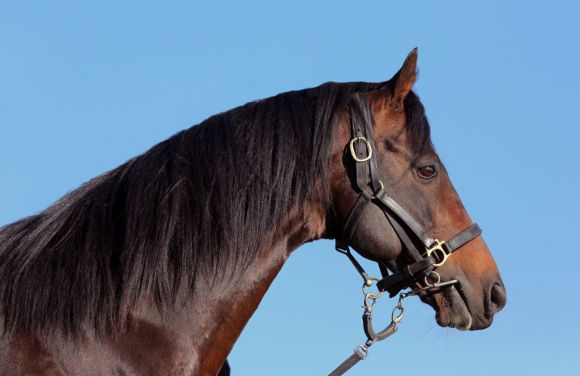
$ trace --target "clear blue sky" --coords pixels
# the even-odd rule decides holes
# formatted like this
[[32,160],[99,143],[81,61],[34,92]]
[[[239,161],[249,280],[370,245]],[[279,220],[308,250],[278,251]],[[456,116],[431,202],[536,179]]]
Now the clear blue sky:
[[[391,77],[412,47],[419,46],[420,79],[416,86],[431,120],[433,139],[471,216],[484,228],[485,237],[498,263],[508,290],[508,304],[487,331],[464,333],[437,327],[431,307],[411,302],[404,324],[393,338],[372,348],[370,357],[359,365],[350,375],[404,374],[416,375],[580,375],[580,309],[578,283],[580,161],[578,157],[580,85],[580,6],[575,1],[336,1],[321,2],[293,0],[278,4],[273,1],[213,1],[200,6],[189,2],[72,2],[0,2],[0,225],[41,210],[79,184],[148,149],[152,145],[218,111],[284,91],[314,86],[327,81],[382,81]],[[333,252],[331,242],[316,242],[294,252],[229,356],[235,375],[320,375],[333,369],[362,339],[359,279],[346,260]],[[385,315],[395,302],[381,302]]]

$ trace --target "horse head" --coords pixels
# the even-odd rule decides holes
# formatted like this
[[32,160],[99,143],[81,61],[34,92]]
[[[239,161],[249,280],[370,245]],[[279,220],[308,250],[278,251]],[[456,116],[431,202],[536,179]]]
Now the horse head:
[[[399,275],[398,287],[391,286],[391,295],[404,287],[418,288],[434,282],[456,280],[454,285],[420,294],[421,300],[434,307],[438,324],[464,330],[486,329],[492,322],[493,316],[505,306],[506,292],[497,267],[479,229],[471,220],[450,180],[449,176],[430,139],[429,126],[423,107],[417,95],[411,90],[416,78],[417,49],[408,55],[401,69],[388,81],[366,92],[356,94],[348,110],[338,117],[340,125],[336,127],[332,158],[331,189],[332,193],[331,236],[339,239],[338,249],[344,251],[349,245],[366,258],[378,262],[383,268]],[[452,239],[461,250],[450,255],[450,249],[428,250],[433,239]],[[431,255],[433,261],[421,264],[424,269],[409,272],[409,266]],[[389,209],[389,202],[397,207]]]

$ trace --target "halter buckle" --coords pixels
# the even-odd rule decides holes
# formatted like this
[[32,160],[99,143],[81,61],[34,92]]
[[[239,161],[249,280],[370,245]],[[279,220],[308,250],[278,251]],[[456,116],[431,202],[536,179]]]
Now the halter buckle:
[[[365,137],[360,136],[356,137],[350,140],[349,147],[351,155],[355,161],[359,163],[369,161],[372,157],[372,148],[370,143]],[[360,158],[358,157],[354,148],[356,142],[364,142],[366,148],[367,154],[365,157]]]
[[440,241],[436,239],[434,241],[434,245],[426,251],[426,256],[429,257],[435,254],[434,258],[437,262],[432,265],[435,267],[439,267],[443,265],[446,261],[450,254],[442,247],[445,243],[444,241]]

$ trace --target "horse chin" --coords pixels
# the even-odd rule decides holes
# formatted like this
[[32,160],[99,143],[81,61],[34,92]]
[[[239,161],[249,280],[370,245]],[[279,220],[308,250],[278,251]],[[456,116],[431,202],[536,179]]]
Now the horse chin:
[[436,313],[436,321],[440,326],[445,327],[455,328],[462,331],[473,330],[473,318],[469,309],[467,300],[458,289],[452,286],[439,293],[429,296],[429,295],[422,297],[422,300],[432,306]]

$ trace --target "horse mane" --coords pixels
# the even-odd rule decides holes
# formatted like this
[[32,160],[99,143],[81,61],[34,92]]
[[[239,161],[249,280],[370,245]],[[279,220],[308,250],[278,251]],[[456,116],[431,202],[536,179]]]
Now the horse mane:
[[[99,336],[125,329],[136,301],[145,294],[151,294],[160,310],[175,305],[176,293],[183,287],[192,292],[197,277],[202,273],[210,278],[217,275],[224,262],[233,262],[241,271],[253,261],[265,236],[275,230],[289,210],[308,198],[319,197],[328,199],[328,167],[336,114],[346,109],[353,93],[375,89],[383,84],[359,83],[327,83],[315,88],[289,92],[251,103],[211,117],[199,124],[178,133],[118,167],[87,182],[38,214],[25,218],[0,229],[0,301],[5,331],[36,332],[58,329],[68,335],[78,336],[83,325],[93,328]],[[428,140],[428,127],[419,99],[413,94],[409,100],[416,99],[406,115],[412,120],[407,126],[417,140]]]

